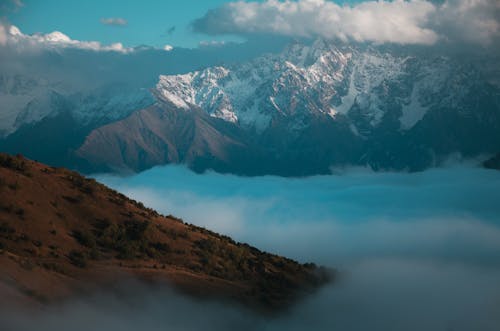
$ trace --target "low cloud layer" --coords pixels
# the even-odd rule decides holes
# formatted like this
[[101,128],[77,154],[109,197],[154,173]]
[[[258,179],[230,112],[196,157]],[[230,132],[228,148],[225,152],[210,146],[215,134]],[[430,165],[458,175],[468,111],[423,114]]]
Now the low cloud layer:
[[340,176],[321,176],[303,179],[289,179],[273,177],[247,178],[212,173],[197,175],[181,167],[159,167],[128,178],[97,176],[100,180],[166,214],[170,213],[183,217],[188,221],[234,236],[237,240],[246,241],[265,249],[305,261],[314,261],[338,268],[342,272],[338,280],[285,313],[271,317],[264,317],[237,306],[190,299],[168,289],[129,283],[117,291],[95,295],[48,308],[38,313],[6,309],[0,309],[0,329],[21,331],[104,330],[112,331],[143,330],[253,330],[257,331],[302,330],[331,331],[401,330],[412,331],[474,330],[491,331],[500,329],[500,287],[500,172],[467,168],[438,169],[415,174],[373,173],[366,171],[350,171]]
[[161,330],[178,331],[283,331],[301,331],[305,330],[326,331],[336,330],[349,331],[400,331],[441,331],[445,330],[464,331],[476,330],[487,331],[497,331],[500,324],[498,313],[500,289],[498,270],[474,268],[462,265],[450,265],[419,261],[389,260],[372,260],[355,266],[333,286],[328,287],[285,313],[272,317],[265,317],[235,305],[229,306],[215,302],[194,300],[166,288],[149,286],[135,282],[117,285],[114,291],[104,292],[37,311],[15,310],[12,306],[2,307],[0,314],[0,328],[4,331],[92,331],[96,330],[117,331],[157,331]]
[[129,23],[123,18],[102,18],[100,21],[101,23],[105,25],[116,26],[125,26]]
[[204,16],[196,20],[192,24],[194,31],[213,35],[226,34],[273,34],[297,37],[320,37],[345,41],[430,45],[441,41],[464,42],[485,45],[491,44],[499,39],[500,31],[500,4],[494,0],[448,0],[436,3],[423,0],[367,1],[354,5],[339,5],[331,1],[323,0],[269,0],[262,2],[232,2],[207,12]]
[[[304,261],[311,261],[338,268],[343,274],[336,284],[319,292],[284,316],[269,321],[253,317],[254,324],[241,323],[240,328],[252,330],[436,330],[497,330],[500,324],[497,312],[500,304],[500,172],[464,167],[431,170],[417,174],[375,173],[364,170],[351,170],[339,176],[321,176],[303,179],[289,179],[273,177],[247,178],[212,173],[196,175],[181,167],[160,167],[129,178],[100,176],[104,182],[162,212],[183,217],[187,221],[219,231],[264,249]],[[220,316],[235,313],[225,308],[220,311]]]
[[464,167],[432,170],[417,174],[380,173],[358,170],[338,176],[320,176],[303,179],[290,179],[274,177],[248,178],[213,173],[196,175],[182,167],[171,166],[156,168],[129,178],[111,177],[99,177],[103,182],[165,214],[173,214],[193,223],[227,234],[239,240],[304,261],[313,261],[336,266],[373,258],[422,258],[435,260],[495,264],[500,256],[500,177],[498,172]]

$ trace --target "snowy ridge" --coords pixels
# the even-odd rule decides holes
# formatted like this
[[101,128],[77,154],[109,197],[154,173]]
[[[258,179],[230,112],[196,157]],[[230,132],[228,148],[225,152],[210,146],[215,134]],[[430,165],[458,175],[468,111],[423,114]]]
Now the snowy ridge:
[[6,136],[14,132],[23,125],[36,123],[47,117],[54,116],[62,112],[69,112],[75,120],[84,125],[104,119],[111,121],[121,119],[133,111],[147,106],[154,102],[149,91],[145,89],[132,89],[121,86],[104,86],[94,90],[82,91],[69,85],[18,75],[0,75],[0,137]]
[[[330,113],[330,109],[324,110],[336,93],[333,87],[342,82],[350,54],[344,54],[336,50],[329,52],[319,52],[318,48],[292,44],[283,54],[262,56],[252,61],[231,68],[215,67],[183,75],[161,76],[156,88],[155,94],[159,100],[170,103],[180,108],[188,109],[190,104],[202,108],[210,115],[232,122],[237,122],[244,126],[255,128],[259,131],[265,129],[274,116],[292,116],[299,113],[308,112],[310,108],[320,112]],[[319,100],[315,99],[318,94]],[[312,61],[310,65],[305,64]]]
[[[154,94],[161,100],[187,110],[193,105],[201,108],[212,116],[260,131],[265,130],[274,118],[300,118],[317,114],[326,114],[334,120],[340,115],[351,119],[354,132],[358,133],[358,126],[377,128],[389,112],[397,112],[401,130],[409,130],[423,118],[429,110],[440,107],[461,108],[460,104],[475,78],[461,71],[466,71],[448,58],[419,58],[380,51],[374,47],[359,48],[351,47],[339,47],[321,39],[310,45],[296,43],[291,45],[280,54],[262,56],[249,62],[229,67],[215,67],[183,75],[161,76]],[[450,79],[459,80],[451,85]]]
[[0,116],[0,137],[13,132],[22,124],[28,124],[38,121],[50,113],[50,109],[42,107],[37,107],[37,105],[49,103],[49,91],[58,89],[57,86],[50,87],[49,83],[43,80],[17,75],[14,76],[0,75],[0,103],[1,107]]

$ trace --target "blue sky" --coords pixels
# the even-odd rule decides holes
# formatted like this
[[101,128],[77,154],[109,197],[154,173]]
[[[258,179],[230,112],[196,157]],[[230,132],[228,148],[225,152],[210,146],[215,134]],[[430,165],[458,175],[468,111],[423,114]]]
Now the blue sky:
[[[187,47],[195,47],[200,41],[209,40],[237,40],[237,38],[225,36],[219,37],[208,36],[190,32],[189,25],[191,21],[203,15],[210,9],[229,1],[217,0],[147,1],[94,0],[78,1],[44,0],[23,0],[24,6],[8,15],[9,21],[20,28],[24,33],[31,34],[37,32],[47,33],[57,30],[69,35],[72,39],[85,40],[95,40],[104,43],[122,42],[125,46],[135,46],[143,44],[159,47],[168,44]],[[122,18],[128,21],[127,26],[108,26],[101,23],[101,18],[114,18],[116,17]],[[175,31],[169,35],[166,31],[175,26]]]
[[[495,0],[464,0],[432,1],[412,0],[402,1],[380,0],[299,0],[281,1],[259,0],[235,2],[232,6],[224,6],[228,0],[193,0],[173,1],[147,0],[139,1],[99,0],[75,1],[44,0],[0,0],[0,11],[19,6],[16,10],[0,14],[0,18],[7,16],[7,21],[17,26],[26,34],[60,31],[73,39],[84,41],[98,41],[104,44],[121,43],[127,47],[142,45],[161,47],[167,44],[179,47],[196,47],[201,41],[239,41],[251,36],[255,37],[276,35],[297,38],[323,38],[348,42],[362,42],[404,44],[435,45],[443,42],[497,48],[500,42],[500,10]],[[123,25],[103,24],[103,20],[112,18],[120,19]]]
[[[120,42],[127,46],[147,45],[161,47],[166,44],[184,47],[195,47],[202,41],[241,41],[241,37],[228,35],[218,36],[208,36],[204,34],[191,32],[190,23],[194,20],[203,16],[211,9],[215,9],[230,1],[224,0],[199,0],[165,1],[155,0],[133,1],[108,0],[104,1],[97,0],[75,1],[47,0],[22,0],[23,6],[8,14],[9,21],[20,28],[25,34],[42,33],[48,33],[54,31],[61,31],[73,39],[99,41],[105,44]],[[127,22],[127,26],[111,26],[100,23],[103,18],[124,18]],[[340,3],[355,3],[361,1],[347,0]],[[174,26],[176,31],[167,33]],[[19,0],[4,0],[13,3]],[[264,2],[258,0],[254,0],[251,2]]]

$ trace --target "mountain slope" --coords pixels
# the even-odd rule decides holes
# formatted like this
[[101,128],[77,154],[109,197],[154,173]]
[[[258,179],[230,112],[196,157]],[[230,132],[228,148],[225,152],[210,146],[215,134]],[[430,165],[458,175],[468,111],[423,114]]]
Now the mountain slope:
[[[126,173],[132,171],[140,171],[160,164],[179,163],[187,164],[192,169],[199,172],[209,169],[224,173],[228,172],[243,175],[263,175],[272,174],[288,176],[302,176],[321,173],[329,173],[333,157],[339,163],[347,165],[354,162],[362,145],[361,141],[352,135],[348,125],[343,122],[333,122],[321,115],[310,119],[310,123],[302,130],[291,133],[288,123],[275,122],[270,129],[258,136],[232,123],[208,115],[198,108],[180,109],[167,102],[160,102],[153,106],[135,113],[125,119],[94,130],[86,139],[84,145],[78,149],[76,166],[86,172],[97,172],[106,171]],[[333,146],[330,141],[336,142]]]
[[200,110],[194,109],[189,112],[179,111],[167,105],[154,105],[143,110],[136,112],[124,120],[113,123],[95,130],[89,136],[76,154],[89,163],[90,171],[137,171],[161,164],[182,162],[191,164],[194,169],[214,168],[223,171],[230,165],[237,163],[243,165],[246,153],[251,147],[245,134],[237,128],[221,120],[208,116]]
[[236,243],[229,238],[183,222],[173,217],[164,217],[132,200],[74,172],[59,168],[53,168],[22,158],[0,154],[0,264],[2,271],[0,278],[1,287],[9,289],[25,300],[34,300],[43,303],[73,297],[79,293],[110,285],[132,276],[144,280],[170,284],[193,295],[234,300],[262,309],[282,308],[329,279],[329,273],[310,264],[301,265],[291,260],[262,252],[245,244]]

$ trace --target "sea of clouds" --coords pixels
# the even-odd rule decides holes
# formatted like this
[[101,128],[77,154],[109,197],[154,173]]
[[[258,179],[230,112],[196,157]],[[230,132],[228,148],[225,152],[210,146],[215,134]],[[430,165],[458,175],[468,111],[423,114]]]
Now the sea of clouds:
[[242,308],[225,306],[221,303],[199,302],[175,293],[168,289],[153,289],[144,285],[125,286],[128,290],[120,295],[113,293],[96,295],[48,309],[25,320],[25,311],[0,318],[3,330],[43,330],[355,330],[498,330],[500,326],[500,191],[500,172],[464,166],[435,169],[419,173],[375,173],[362,169],[351,169],[334,175],[305,178],[260,177],[248,178],[212,173],[199,175],[179,166],[167,166],[153,169],[131,177],[96,176],[98,180],[165,214],[173,214],[187,221],[228,235],[266,250],[288,256],[303,262],[310,261],[336,268],[341,273],[338,281],[308,298],[285,313],[272,317],[259,316]]

